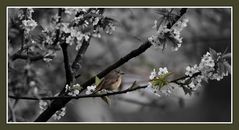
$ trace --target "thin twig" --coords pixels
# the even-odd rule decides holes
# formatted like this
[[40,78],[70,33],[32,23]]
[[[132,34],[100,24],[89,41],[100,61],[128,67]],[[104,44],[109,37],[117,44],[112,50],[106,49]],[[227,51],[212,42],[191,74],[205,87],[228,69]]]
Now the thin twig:
[[132,91],[136,91],[136,90],[145,88],[148,86],[137,86],[139,87],[130,88],[125,90],[113,92],[109,92],[104,94],[99,94],[87,95],[71,96],[64,96],[48,97],[43,97],[39,98],[35,97],[22,97],[9,95],[9,98],[18,99],[33,100],[48,100],[63,99],[77,99],[84,98],[99,97],[109,96],[121,94],[127,93]]
[[187,79],[185,78],[190,78],[190,79],[197,76],[201,74],[201,72],[196,72],[198,73],[195,73],[191,76],[186,75],[182,77],[175,79],[169,82],[173,83],[177,83],[177,81]]
[[[135,87],[136,83],[137,82],[133,82],[133,84],[127,89],[121,91],[111,92],[103,94],[86,95],[72,96],[63,96],[47,97],[33,97],[21,96],[17,96],[9,95],[9,98],[17,99],[34,100],[47,100],[64,99],[78,99],[82,98],[99,97],[110,96],[115,95],[122,94],[134,91],[141,89],[143,89],[147,87],[147,85],[141,86],[139,86]],[[198,72],[194,74],[191,77],[187,76],[183,76],[174,80],[173,80],[168,83],[174,83],[178,84],[178,81],[183,80],[187,78],[193,78],[201,74],[202,73]],[[179,87],[184,87],[180,85]]]
[[15,53],[17,54],[12,55],[10,59],[14,61],[14,60],[19,59],[27,60],[28,59],[31,61],[36,61],[41,60],[45,57],[42,55],[31,56],[27,55],[21,54]]

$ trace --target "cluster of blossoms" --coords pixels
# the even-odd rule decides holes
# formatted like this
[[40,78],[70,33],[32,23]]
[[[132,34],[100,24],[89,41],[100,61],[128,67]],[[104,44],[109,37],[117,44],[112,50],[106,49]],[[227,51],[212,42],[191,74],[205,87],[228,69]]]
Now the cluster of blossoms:
[[[55,28],[49,29],[44,29],[43,33],[47,36],[45,36],[45,43],[52,44],[54,40],[55,38],[56,40],[56,30],[60,30],[60,42],[64,42],[70,45],[76,44],[76,50],[80,50],[79,49],[84,41],[88,41],[89,40],[91,36],[101,38],[100,31],[101,30],[105,31],[108,35],[113,33],[111,32],[115,30],[115,27],[113,23],[113,19],[108,18],[103,16],[102,13],[102,9],[94,8],[64,8],[64,12],[66,15],[71,17],[65,17],[69,19],[68,20],[64,20],[59,16],[54,16],[52,19],[52,23],[54,27]],[[61,21],[58,20],[61,18]]]
[[79,49],[81,46],[81,44],[83,40],[88,41],[90,37],[89,33],[85,33],[85,34],[81,32],[81,30],[77,27],[72,27],[68,26],[71,24],[67,23],[60,23],[59,26],[62,33],[63,33],[65,37],[62,37],[62,40],[66,39],[65,40],[65,42],[70,45],[73,45],[71,44],[76,43],[76,50],[80,50]]
[[151,80],[152,80],[159,77],[159,76],[169,73],[166,67],[162,68],[159,68],[159,70],[157,74],[156,69],[153,69],[153,70],[150,75],[149,78]]
[[[86,92],[85,91],[86,95],[94,94],[92,93],[94,93],[96,89],[96,85],[90,85],[92,86],[88,86]],[[100,94],[105,94],[111,92],[112,92],[112,91],[104,89],[103,89],[99,91],[96,92]]]
[[[219,80],[223,79],[224,76],[227,76],[230,71],[230,66],[221,53],[217,53],[214,49],[210,49],[210,51],[203,55],[202,59],[201,59],[200,63],[192,66],[188,66],[187,65],[185,74],[187,77],[181,80],[177,81],[177,84],[181,86],[182,85],[185,92],[191,94],[192,91],[196,91],[198,88],[202,86],[202,81],[215,80],[219,81]],[[154,94],[159,95],[165,94],[166,95],[170,94],[173,88],[173,86],[169,85],[171,83],[168,83],[167,78],[170,74],[167,69],[168,68],[159,68],[158,73],[155,68],[151,73],[149,77],[150,80],[148,84],[147,89],[154,93]],[[162,89],[163,87],[168,89],[164,90]]]
[[71,15],[76,15],[77,13],[82,11],[83,12],[87,12],[88,8],[65,8],[65,13]]
[[60,120],[64,115],[65,117],[66,111],[66,107],[61,108],[60,110],[56,111],[56,113],[52,116],[54,120]]
[[27,34],[37,26],[37,22],[36,21],[32,19],[32,13],[35,11],[31,8],[20,8],[19,10],[18,17],[22,22],[21,28],[22,27],[24,29]]
[[40,100],[39,103],[40,113],[46,110],[48,106],[48,103],[46,101]]
[[[211,51],[206,53],[202,58],[200,63],[198,64],[200,65],[188,66],[187,65],[186,70],[185,75],[190,76],[184,80],[180,81],[185,84],[186,81],[189,81],[188,88],[189,86],[192,90],[196,90],[201,86],[201,82],[204,81],[208,81],[208,79],[213,80],[217,79],[216,80],[218,81],[222,79],[223,79],[223,77],[228,75],[228,70],[223,70],[225,71],[220,70],[220,66],[224,65],[223,64],[221,61],[221,53],[217,53],[213,50],[211,48]],[[224,60],[223,62],[225,62]],[[195,75],[197,76],[194,76]]]
[[70,86],[67,84],[65,88],[65,92],[70,96],[77,96],[80,92],[81,89],[82,91],[82,86],[81,88],[80,84],[76,84],[72,86]]
[[43,34],[45,38],[43,42],[45,44],[47,44],[52,45],[54,40],[55,39],[52,39],[56,37],[56,33],[55,29],[51,28],[53,29],[48,28],[44,28],[42,31]]
[[165,45],[166,45],[166,41],[169,41],[173,43],[173,48],[176,52],[181,46],[182,41],[181,32],[187,25],[188,21],[188,19],[182,19],[184,20],[180,20],[175,23],[171,29],[170,27],[170,29],[165,26],[161,25],[157,28],[158,21],[155,20],[153,28],[156,28],[157,30],[156,34],[155,34],[148,38],[149,41],[156,47],[158,47],[164,49]]
[[[66,113],[66,108],[64,107],[60,109],[61,110],[56,111],[56,113],[52,116],[54,120],[58,120],[62,118],[60,117],[63,117]],[[39,103],[40,112],[41,112],[45,111],[48,107],[48,103],[46,101],[40,100]]]
[[170,71],[169,73],[166,67],[162,68],[159,68],[157,72],[154,68],[149,77],[150,81],[149,80],[148,85],[146,89],[147,90],[152,93],[153,93],[158,96],[164,95],[168,95],[170,94],[172,90],[171,90],[172,88],[168,86],[169,87],[162,88],[165,86],[167,86],[168,82],[167,84],[167,80],[166,78],[170,75]]

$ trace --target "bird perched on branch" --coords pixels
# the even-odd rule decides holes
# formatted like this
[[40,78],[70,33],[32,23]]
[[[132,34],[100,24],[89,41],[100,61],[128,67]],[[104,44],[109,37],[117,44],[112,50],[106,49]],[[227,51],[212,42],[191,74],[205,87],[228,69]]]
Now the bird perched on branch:
[[[102,81],[97,85],[95,91],[93,92],[94,94],[98,92],[99,91],[104,90],[102,89],[113,91],[113,90],[117,90],[120,86],[122,81],[122,76],[124,73],[118,70],[114,70],[112,71],[106,75]],[[110,101],[108,97],[106,96],[102,97],[101,97],[106,103],[110,105]]]

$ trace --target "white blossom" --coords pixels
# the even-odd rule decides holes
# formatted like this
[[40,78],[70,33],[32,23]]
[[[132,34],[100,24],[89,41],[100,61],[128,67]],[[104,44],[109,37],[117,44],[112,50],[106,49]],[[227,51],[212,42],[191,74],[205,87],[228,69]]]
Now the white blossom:
[[77,96],[80,92],[81,89],[82,91],[82,87],[78,84],[76,84],[72,86],[70,86],[67,84],[65,88],[65,93],[66,91],[67,95],[72,96]]
[[90,95],[91,94],[95,91],[96,87],[96,85],[91,85],[93,86],[87,86],[87,88],[86,95]]
[[54,115],[52,116],[54,120],[60,120],[64,115],[65,117],[66,111],[66,107],[61,108],[60,110],[56,111]]
[[187,27],[187,23],[190,21],[187,19],[181,19],[183,20],[179,21],[176,23],[175,24],[172,28],[173,28],[175,33],[180,34],[182,30],[186,27]]
[[156,70],[154,68],[149,77],[150,80],[153,80],[157,75]]
[[[171,28],[170,29],[165,26],[160,25],[156,33],[148,38],[148,40],[155,46],[153,47],[159,48],[163,48],[164,45],[165,47],[165,42],[168,41],[169,41],[173,42],[174,46],[174,49],[172,50],[177,51],[181,46],[182,40],[183,38],[181,36],[181,32],[187,25],[188,20],[186,19],[182,19],[184,20],[179,21]],[[158,20],[154,21],[154,25],[153,28],[157,28],[157,24]]]
[[[198,88],[202,86],[201,84],[203,80],[204,81],[208,82],[208,79],[215,80],[219,80],[223,79],[224,76],[228,75],[228,73],[219,74],[219,72],[218,68],[215,68],[216,64],[214,60],[213,61],[212,53],[211,55],[208,51],[202,58],[200,63],[198,64],[200,65],[194,65],[193,67],[187,66],[186,69],[185,75],[189,76],[191,80],[190,84],[188,84],[188,87],[192,88],[193,90],[197,90]],[[198,72],[200,72],[200,74],[196,76],[192,77],[193,75],[194,74]],[[185,83],[185,80],[184,82],[181,83]],[[187,78],[186,80],[188,80]]]
[[187,65],[185,75],[190,76],[191,76],[196,73],[199,72],[199,69],[197,65],[196,64],[192,67],[188,66]]
[[162,75],[169,73],[168,72],[167,68],[165,67],[163,68],[159,68],[158,74],[159,76]]
[[98,24],[98,23],[100,19],[97,17],[96,17],[93,22],[93,24],[92,22],[93,26]]
[[82,46],[81,42],[77,42],[76,48],[77,52],[81,47]]
[[195,86],[196,85],[192,82],[188,85],[190,88],[194,88]]
[[56,53],[52,50],[48,50],[46,54],[44,55],[43,60],[43,61],[48,62],[52,61],[53,59],[56,55]]
[[205,66],[214,67],[215,65],[214,60],[212,58],[210,53],[208,51],[203,57],[201,60],[200,65],[199,66],[201,67]]
[[70,45],[72,45],[74,41],[75,38],[71,36],[68,36],[66,39],[66,43]]
[[93,33],[92,36],[97,38],[101,38],[101,34],[99,33]]
[[153,87],[151,83],[149,81],[148,85],[145,90],[147,91],[145,92],[150,92],[148,93],[153,94],[159,97],[161,97],[161,95],[159,93],[158,89],[154,88]]
[[69,23],[61,23],[60,25],[59,23],[60,30],[65,33],[68,34],[66,33],[71,33],[73,29],[74,28],[69,27]]
[[161,86],[153,84],[154,81],[152,81],[156,79],[156,80],[160,78],[160,76],[162,76],[169,73],[167,69],[167,67],[162,67],[164,68],[159,68],[157,72],[156,69],[153,69],[153,70],[150,75],[149,77],[150,81],[149,81],[147,86],[146,91],[150,92],[158,96],[165,95],[166,93],[168,94],[172,91],[167,91],[167,92],[164,90],[159,90],[164,86]]
[[34,12],[33,8],[19,8],[18,17],[20,20],[23,20],[24,16],[26,19],[32,19],[32,13]]
[[77,96],[79,94],[79,90],[75,89],[76,90],[73,90],[67,93],[69,96]]
[[157,25],[158,21],[156,19],[154,22],[154,26],[151,28],[156,29],[157,29]]
[[[66,108],[64,107],[60,109],[61,110],[56,111],[56,113],[52,116],[54,120],[57,120],[62,119],[60,118],[64,116],[66,112]],[[39,103],[40,113],[41,113],[47,109],[48,107],[48,103],[46,101],[42,100],[40,100]]]
[[71,15],[76,15],[78,11],[78,8],[65,8],[65,13]]
[[67,83],[65,87],[65,92],[69,91],[71,88]]
[[48,106],[48,103],[46,101],[42,100],[40,100],[39,103],[40,113],[46,110]]
[[113,23],[109,22],[111,23],[107,23],[109,24],[105,27],[104,31],[108,34],[112,34],[112,32],[116,30],[116,28]]
[[37,22],[34,21],[36,20],[31,19],[29,20],[23,20],[22,23],[23,30],[24,28],[27,34],[28,33],[32,30],[37,26]]
[[181,47],[182,43],[181,45],[180,43],[176,45],[178,46],[173,48],[174,51],[179,51],[177,50]]

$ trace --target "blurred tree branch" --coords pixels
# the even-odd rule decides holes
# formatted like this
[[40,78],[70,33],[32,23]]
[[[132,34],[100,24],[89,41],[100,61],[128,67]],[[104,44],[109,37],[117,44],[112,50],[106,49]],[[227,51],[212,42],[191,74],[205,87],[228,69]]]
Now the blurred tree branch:
[[15,53],[17,54],[12,55],[10,59],[14,60],[13,61],[17,59],[19,59],[28,60],[28,59],[32,61],[36,61],[41,60],[45,57],[42,55],[38,55],[32,56],[21,54]]

